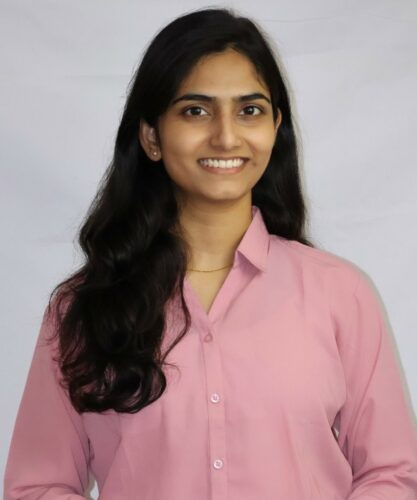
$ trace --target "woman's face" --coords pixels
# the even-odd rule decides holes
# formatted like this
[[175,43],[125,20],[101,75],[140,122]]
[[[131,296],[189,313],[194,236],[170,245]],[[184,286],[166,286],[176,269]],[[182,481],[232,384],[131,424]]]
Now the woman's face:
[[[258,77],[252,63],[243,55],[233,50],[228,50],[221,53],[209,55],[201,59],[181,85],[167,110],[158,120],[159,143],[155,142],[157,135],[145,122],[141,122],[140,133],[141,143],[151,159],[163,161],[168,174],[175,184],[177,193],[184,202],[211,204],[234,201],[251,195],[251,190],[260,178],[267,167],[281,117],[278,109],[277,123],[273,121],[271,98],[268,88]],[[239,159],[245,159],[241,168],[229,170],[215,167],[224,163],[210,162],[204,166],[201,160],[234,159],[236,164]],[[158,151],[154,156],[151,151]]]

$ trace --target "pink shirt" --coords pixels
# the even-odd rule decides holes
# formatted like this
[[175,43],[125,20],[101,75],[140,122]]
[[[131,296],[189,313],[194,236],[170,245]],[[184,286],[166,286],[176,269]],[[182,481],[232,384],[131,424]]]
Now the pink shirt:
[[[51,362],[51,350],[41,340],[53,325],[45,314],[12,437],[5,477],[5,499],[82,499],[91,473],[98,481],[100,500],[417,500],[417,435],[406,399],[394,350],[383,320],[380,306],[367,280],[353,265],[332,254],[268,234],[260,210],[253,205],[253,220],[236,250],[233,267],[207,315],[187,280],[185,284],[186,299],[192,315],[192,328],[168,356],[168,361],[177,365],[180,371],[166,367],[168,388],[160,399],[136,414],[118,414],[112,410],[102,414],[77,414],[57,382],[57,370]],[[164,342],[177,335],[183,323],[177,323],[175,299],[167,306],[168,326]]]

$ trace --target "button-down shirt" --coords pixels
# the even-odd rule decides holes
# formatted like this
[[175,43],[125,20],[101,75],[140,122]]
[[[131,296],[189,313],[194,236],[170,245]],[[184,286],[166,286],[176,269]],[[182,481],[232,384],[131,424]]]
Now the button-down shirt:
[[[252,206],[253,218],[235,252],[233,265],[207,314],[186,278],[183,292],[192,317],[192,327],[166,358],[176,367],[164,367],[168,387],[159,399],[136,414],[109,412],[77,414],[59,383],[59,372],[51,360],[53,347],[43,341],[55,323],[45,313],[12,436],[5,478],[5,499],[83,499],[90,477],[96,477],[100,500],[417,500],[417,440],[411,407],[406,399],[399,368],[376,295],[364,275],[355,266],[329,252],[269,234],[259,207]],[[168,345],[184,327],[177,300],[169,301],[164,345]]]

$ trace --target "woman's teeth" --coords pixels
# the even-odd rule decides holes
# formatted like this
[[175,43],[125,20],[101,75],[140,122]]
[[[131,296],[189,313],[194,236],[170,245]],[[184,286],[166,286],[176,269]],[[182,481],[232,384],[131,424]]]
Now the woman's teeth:
[[204,166],[216,168],[236,168],[241,166],[244,162],[244,160],[242,159],[224,160],[206,159],[204,160],[199,160],[200,164]]

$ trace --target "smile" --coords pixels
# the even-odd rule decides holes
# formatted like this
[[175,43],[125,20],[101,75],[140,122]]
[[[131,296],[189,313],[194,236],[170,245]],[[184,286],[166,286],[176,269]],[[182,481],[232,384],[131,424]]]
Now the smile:
[[240,167],[246,160],[242,158],[222,159],[208,158],[206,159],[198,160],[201,165],[206,167],[231,169]]

